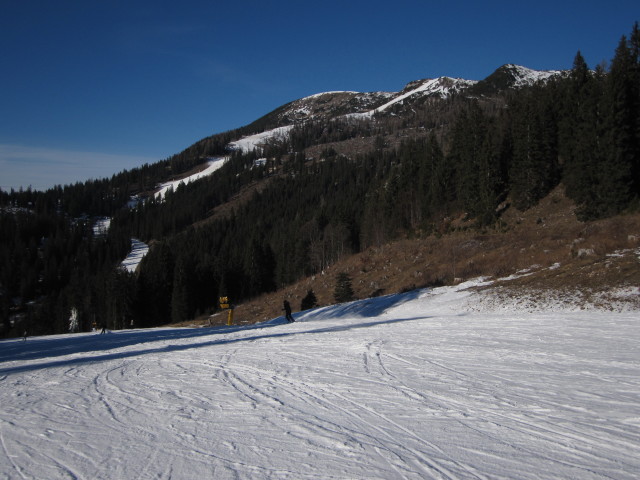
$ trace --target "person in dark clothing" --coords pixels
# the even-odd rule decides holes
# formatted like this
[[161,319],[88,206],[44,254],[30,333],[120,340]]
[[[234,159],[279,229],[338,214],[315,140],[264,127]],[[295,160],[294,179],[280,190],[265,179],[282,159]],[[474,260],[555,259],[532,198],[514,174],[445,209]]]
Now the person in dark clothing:
[[286,300],[284,300],[284,305],[285,317],[288,322],[293,322],[295,321],[292,315],[291,311],[291,307],[288,301]]
[[106,323],[102,323],[102,329],[100,333],[101,334],[106,334],[107,330],[107,326]]

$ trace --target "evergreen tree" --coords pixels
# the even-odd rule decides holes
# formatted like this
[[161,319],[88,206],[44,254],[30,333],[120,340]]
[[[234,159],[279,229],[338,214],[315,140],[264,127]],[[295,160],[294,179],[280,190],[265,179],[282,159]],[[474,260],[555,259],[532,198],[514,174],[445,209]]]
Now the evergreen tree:
[[336,284],[334,292],[334,298],[337,303],[342,303],[352,301],[354,298],[354,293],[352,287],[352,281],[349,275],[345,272],[342,272],[337,275],[336,280]]
[[634,80],[636,66],[625,37],[623,35],[613,58],[608,79],[606,103],[608,116],[607,132],[609,138],[607,150],[598,170],[599,174],[598,188],[599,216],[607,216],[618,213],[627,206],[632,197],[633,175],[633,169],[638,153],[635,138],[636,120],[638,116],[638,105],[635,91],[638,87]]
[[557,129],[550,106],[544,96],[544,91],[536,89],[531,91],[524,92],[515,99],[511,107],[512,114],[511,119],[512,156],[509,175],[511,196],[516,207],[522,210],[526,209],[534,205],[549,192],[557,184],[558,178],[557,151]]
[[632,103],[630,107],[634,114],[632,120],[634,124],[633,131],[633,138],[634,152],[632,169],[633,181],[632,191],[636,193],[636,198],[640,189],[640,30],[637,20],[633,27],[629,40],[631,55],[632,70],[630,74],[631,98]]
[[617,48],[608,74],[600,67],[593,73],[589,72],[580,54],[577,55],[568,85],[562,132],[562,151],[564,160],[563,179],[567,188],[567,194],[578,203],[577,216],[584,220],[600,218],[618,213],[627,207],[634,196],[635,175],[638,152],[635,132],[638,115],[636,106],[637,86],[633,81],[637,64],[634,60],[634,50],[623,36]]
[[191,308],[189,290],[189,281],[193,274],[189,266],[188,260],[182,255],[176,262],[174,270],[173,281],[173,286],[171,298],[171,318],[174,323],[182,322],[188,320],[191,316]]
[[300,310],[303,311],[315,308],[317,305],[317,299],[315,294],[312,289],[309,289],[305,297],[301,300]]
[[138,305],[138,316],[141,320],[141,326],[153,326],[168,323],[171,318],[171,301],[173,289],[174,265],[174,260],[168,245],[164,242],[159,242],[150,248],[148,253],[141,262],[138,280],[139,290]]
[[108,280],[107,289],[107,326],[111,329],[122,329],[127,328],[127,319],[132,317],[135,298],[135,280],[133,275],[121,268],[115,268],[112,272]]
[[259,294],[275,290],[275,270],[276,266],[273,252],[268,243],[264,241],[264,235],[255,233],[250,243],[245,257],[244,268],[244,273],[247,278],[246,291],[245,295],[249,297],[255,296]]
[[421,177],[421,181],[426,183],[426,193],[423,199],[425,213],[429,218],[439,215],[444,216],[448,213],[449,207],[455,200],[455,194],[454,171],[452,164],[446,160],[440,145],[433,132],[429,137],[426,144],[425,161]]
[[578,51],[567,85],[561,130],[561,152],[564,161],[563,176],[567,194],[580,206],[583,218],[597,216],[596,212],[599,168],[605,147],[603,136],[605,119],[601,110],[603,91],[602,74],[596,75],[591,74],[582,55]]
[[472,218],[476,218],[481,224],[488,224],[493,220],[497,203],[499,186],[501,182],[499,175],[499,165],[495,133],[486,117],[477,102],[473,101],[470,105],[469,110],[461,113],[456,122],[454,128],[451,149],[449,160],[454,163],[456,171],[457,189],[457,195],[462,207]]

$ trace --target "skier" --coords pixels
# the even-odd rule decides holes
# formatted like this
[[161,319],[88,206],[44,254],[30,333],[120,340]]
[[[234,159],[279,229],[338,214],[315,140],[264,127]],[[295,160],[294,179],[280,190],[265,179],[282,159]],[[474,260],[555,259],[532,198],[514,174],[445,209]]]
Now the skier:
[[285,317],[288,322],[293,322],[295,321],[292,315],[291,311],[291,307],[288,301],[285,299],[283,304],[284,304]]
[[107,332],[107,327],[106,322],[103,322],[102,325],[102,329],[100,333],[101,334],[106,334]]

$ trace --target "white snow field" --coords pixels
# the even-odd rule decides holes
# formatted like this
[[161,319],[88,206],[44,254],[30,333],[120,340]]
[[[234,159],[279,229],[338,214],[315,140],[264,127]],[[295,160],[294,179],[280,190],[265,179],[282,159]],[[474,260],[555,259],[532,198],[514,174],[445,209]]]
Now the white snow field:
[[355,302],[294,314],[298,321],[289,325],[280,318],[252,327],[156,329],[53,336],[0,341],[0,477],[8,479],[621,479],[637,479],[640,471],[640,319],[637,312],[551,310],[536,312],[478,309],[480,295],[468,289],[477,282]]

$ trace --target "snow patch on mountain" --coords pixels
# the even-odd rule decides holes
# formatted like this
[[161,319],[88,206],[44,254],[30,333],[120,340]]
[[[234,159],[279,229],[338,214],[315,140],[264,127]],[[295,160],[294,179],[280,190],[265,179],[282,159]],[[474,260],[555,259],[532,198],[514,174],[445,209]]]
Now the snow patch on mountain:
[[180,179],[164,183],[160,185],[159,189],[155,194],[155,198],[162,200],[170,189],[173,190],[177,189],[180,184],[187,184],[210,175],[223,166],[229,157],[213,157],[209,159],[207,168],[190,176]]
[[422,81],[419,86],[407,92],[396,97],[390,101],[374,110],[374,113],[382,112],[395,104],[404,102],[407,99],[419,96],[438,96],[444,98],[454,93],[459,92],[477,83],[477,81],[446,77],[435,78]]
[[111,222],[111,217],[101,217],[96,220],[93,226],[93,233],[95,237],[103,236],[107,235]]
[[149,251],[149,246],[143,242],[137,239],[131,239],[131,250],[125,259],[121,264],[121,267],[130,273],[134,273],[136,270],[139,264]]
[[563,72],[556,70],[540,71],[517,65],[512,64],[504,65],[504,68],[509,70],[514,76],[515,83],[513,87],[520,88],[525,86],[529,86],[541,81],[546,81],[555,76],[561,75]]
[[347,114],[346,118],[364,119],[373,117],[375,114],[384,112],[394,105],[403,104],[407,101],[429,96],[442,98],[446,98],[452,94],[461,92],[477,83],[475,80],[467,80],[458,78],[444,77],[440,77],[435,79],[428,79],[410,83],[408,87],[403,92],[399,92],[390,100],[384,104],[366,112]]
[[360,94],[360,92],[352,91],[326,91],[328,92],[323,92],[310,95],[301,99],[302,101],[315,99],[318,98],[328,95],[341,94],[356,94],[356,95]]
[[286,140],[290,131],[293,127],[293,125],[286,125],[288,126],[279,127],[256,134],[244,137],[236,141],[232,142],[227,147],[232,150],[239,150],[243,152],[249,152],[261,148],[270,141],[275,140]]

